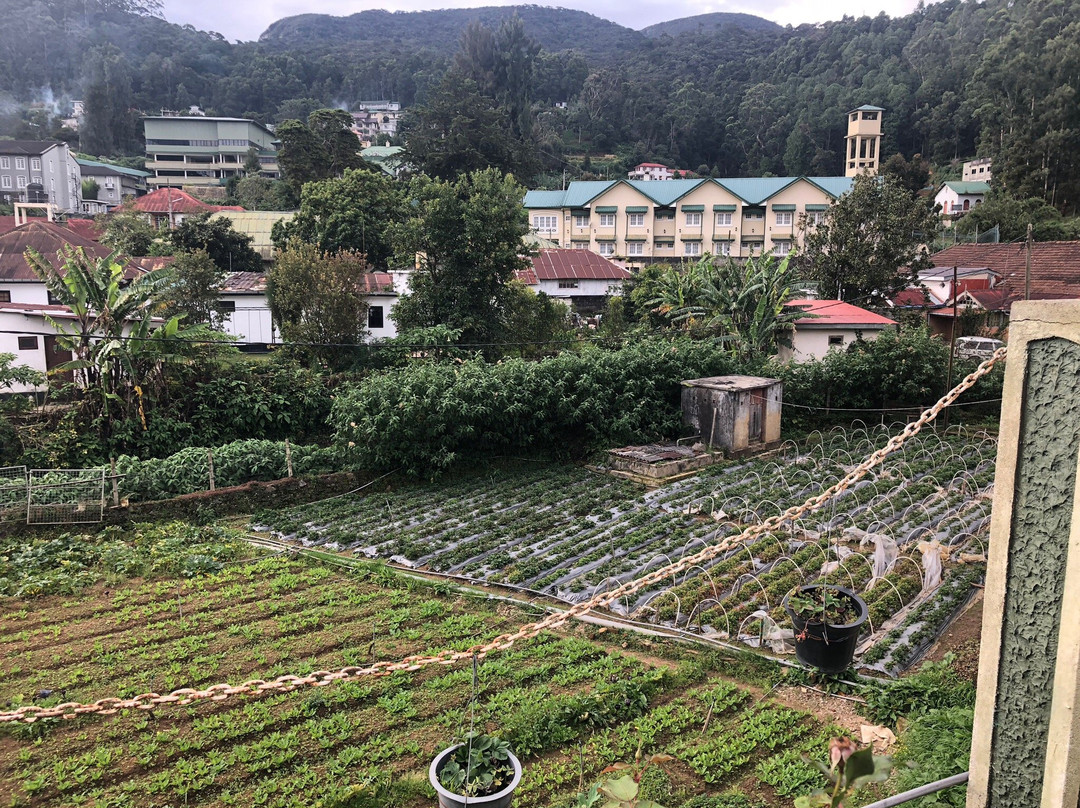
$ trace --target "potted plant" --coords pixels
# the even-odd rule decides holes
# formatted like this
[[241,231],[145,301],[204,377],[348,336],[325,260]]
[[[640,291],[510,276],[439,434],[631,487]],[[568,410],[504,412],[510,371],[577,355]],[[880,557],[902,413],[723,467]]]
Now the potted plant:
[[794,625],[796,657],[802,662],[827,673],[837,673],[847,669],[851,664],[861,628],[867,618],[868,610],[864,601],[851,590],[825,584],[815,584],[796,588],[785,597],[783,604]]
[[429,769],[429,779],[437,794],[441,808],[463,808],[468,805],[490,808],[505,808],[510,805],[513,794],[522,777],[521,764],[511,751],[507,742],[491,735],[470,733],[463,742],[442,751],[432,762]]

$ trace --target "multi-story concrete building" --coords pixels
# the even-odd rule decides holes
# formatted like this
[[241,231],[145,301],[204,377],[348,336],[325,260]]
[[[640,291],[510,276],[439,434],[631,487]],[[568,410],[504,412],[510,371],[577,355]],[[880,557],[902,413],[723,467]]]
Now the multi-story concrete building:
[[962,168],[962,181],[969,182],[982,181],[988,183],[992,182],[992,158],[986,157],[964,162]]
[[351,113],[354,122],[352,129],[364,146],[379,145],[386,145],[386,139],[396,135],[400,118],[402,114],[399,101],[367,101],[356,104],[357,109]]
[[83,159],[77,159],[83,180],[93,179],[98,187],[96,200],[83,199],[81,204],[83,213],[94,214],[107,211],[119,206],[127,198],[132,198],[145,194],[147,189],[147,179],[152,176],[149,172]]
[[635,267],[661,259],[694,259],[706,253],[744,257],[766,253],[785,255],[801,245],[804,232],[822,221],[831,202],[849,190],[853,180],[842,177],[790,177],[778,178],[572,182],[565,191],[529,191],[524,200],[533,232],[563,247],[586,249]]
[[879,171],[881,149],[883,108],[868,105],[864,105],[848,113],[848,131],[845,141],[845,176],[854,177],[863,173],[875,174]]
[[0,140],[0,201],[9,204],[19,202],[50,203],[56,212],[75,213],[80,212],[82,176],[80,169],[67,143],[52,141]]
[[279,176],[274,134],[268,129],[253,120],[234,118],[163,116],[143,118],[146,144],[146,169],[154,174],[147,182],[152,187],[223,186],[230,177],[243,174],[249,150],[256,149],[260,165],[260,176],[275,179]]

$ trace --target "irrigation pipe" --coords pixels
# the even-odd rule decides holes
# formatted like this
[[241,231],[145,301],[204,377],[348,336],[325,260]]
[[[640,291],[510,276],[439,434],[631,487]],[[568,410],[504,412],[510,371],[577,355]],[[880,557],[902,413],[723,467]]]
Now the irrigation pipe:
[[864,808],[891,808],[908,802],[912,800],[956,786],[967,783],[969,778],[969,771],[959,774],[894,795],[864,806]]
[[202,689],[182,688],[166,694],[147,692],[130,698],[108,697],[87,703],[69,702],[50,707],[28,705],[0,713],[0,723],[19,721],[30,723],[42,718],[73,718],[89,714],[109,715],[132,709],[151,710],[160,705],[184,705],[203,700],[221,701],[234,696],[276,692],[290,692],[299,688],[325,686],[338,681],[385,677],[400,672],[416,672],[435,665],[449,666],[481,658],[559,627],[600,607],[604,607],[720,556],[737,546],[819,509],[849,488],[901,447],[1007,355],[1007,347],[1002,347],[922,414],[833,485],[802,503],[703,549],[569,608],[463,650],[443,649],[433,653],[414,655],[395,661],[380,661],[361,666],[351,665],[333,671],[321,670],[302,675],[282,675],[270,680],[252,679],[239,684],[219,683]]

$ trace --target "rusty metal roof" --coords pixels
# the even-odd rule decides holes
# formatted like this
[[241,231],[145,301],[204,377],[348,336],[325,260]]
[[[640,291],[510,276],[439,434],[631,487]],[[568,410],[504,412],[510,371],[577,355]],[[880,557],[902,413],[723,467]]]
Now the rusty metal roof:
[[[41,282],[29,267],[24,256],[27,249],[33,249],[57,267],[63,262],[56,256],[63,247],[82,248],[89,259],[95,260],[111,255],[108,248],[66,227],[55,223],[35,220],[0,235],[0,281],[17,282]],[[132,279],[145,271],[138,259],[132,259],[126,266],[125,277]]]
[[532,259],[532,267],[539,280],[566,280],[570,279],[583,280],[593,279],[598,280],[625,280],[631,277],[631,272],[596,253],[586,250],[564,249],[541,249]]

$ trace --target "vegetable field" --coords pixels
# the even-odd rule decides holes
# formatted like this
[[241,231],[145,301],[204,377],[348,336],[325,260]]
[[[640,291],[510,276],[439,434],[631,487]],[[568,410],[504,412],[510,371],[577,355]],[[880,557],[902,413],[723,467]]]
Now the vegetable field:
[[[801,447],[790,442],[772,456],[723,462],[698,475],[651,491],[620,479],[576,467],[541,467],[514,471],[499,470],[445,484],[335,499],[284,511],[260,514],[256,525],[295,542],[538,591],[569,601],[580,601],[799,503],[834,483],[895,432],[895,426],[816,432]],[[862,649],[861,664],[893,673],[912,665],[947,620],[967,602],[973,584],[982,577],[997,441],[989,435],[926,432],[821,510],[653,590],[613,605],[621,613],[723,638],[781,647],[776,625],[787,626],[780,601],[795,585],[822,579],[851,588],[868,600],[873,637]]]
[[[497,732],[511,742],[526,766],[517,806],[565,806],[611,762],[632,760],[637,749],[675,755],[668,774],[650,778],[656,795],[676,807],[692,795],[743,787],[778,806],[818,782],[801,753],[823,754],[830,730],[811,716],[717,675],[731,669],[731,659],[644,643],[634,636],[579,625],[572,633],[545,636],[479,662],[475,689],[470,668],[441,668],[282,694],[63,721],[0,728],[0,803],[17,806],[298,806],[367,805],[357,787],[380,791],[383,805],[419,806],[433,803],[423,772],[432,755],[473,726]],[[275,556],[257,561],[238,558],[209,574],[156,580],[108,580],[62,595],[0,600],[0,700],[14,705],[91,699],[332,668],[449,647],[462,648],[536,617],[527,607],[472,598],[439,585],[418,584],[380,567],[350,573]]]

